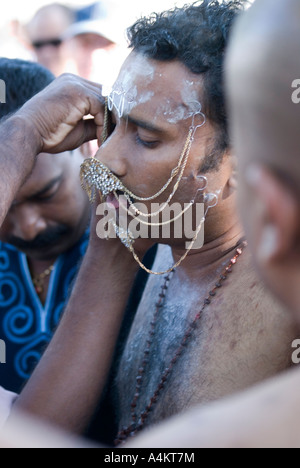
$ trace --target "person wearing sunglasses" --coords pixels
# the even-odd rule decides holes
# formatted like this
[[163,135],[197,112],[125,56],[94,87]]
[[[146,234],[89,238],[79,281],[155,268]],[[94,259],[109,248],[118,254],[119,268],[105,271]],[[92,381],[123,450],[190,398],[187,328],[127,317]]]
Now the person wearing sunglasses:
[[37,12],[27,26],[27,32],[30,45],[33,49],[37,62],[49,69],[55,76],[59,76],[66,71],[67,63],[68,58],[63,46],[62,35],[75,19],[75,14],[72,9],[60,4],[50,4],[37,11]]

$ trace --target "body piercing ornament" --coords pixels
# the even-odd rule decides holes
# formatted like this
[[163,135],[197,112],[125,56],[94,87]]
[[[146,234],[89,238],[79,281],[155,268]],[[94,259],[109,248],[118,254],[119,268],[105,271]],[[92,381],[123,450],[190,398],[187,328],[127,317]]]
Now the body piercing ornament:
[[[177,191],[185,170],[196,131],[205,124],[206,120],[204,114],[198,112],[203,118],[203,122],[199,125],[195,125],[195,120],[196,114],[193,114],[193,120],[182,152],[177,165],[172,171],[169,179],[159,192],[152,196],[144,198],[137,195],[131,191],[112,173],[108,167],[95,158],[87,159],[82,165],[80,174],[82,187],[87,193],[91,202],[95,201],[97,192],[99,192],[102,201],[112,192],[117,200],[119,191],[123,192],[127,200],[131,210],[138,216],[151,218],[156,216],[163,212],[173,198]],[[126,247],[133,255],[140,267],[150,274],[159,275],[165,275],[175,270],[186,258],[189,253],[192,249],[204,224],[208,210],[213,207],[218,203],[218,196],[215,194],[204,194],[204,201],[208,205],[205,214],[196,230],[194,237],[188,248],[183,256],[177,263],[167,270],[163,272],[155,272],[145,267],[138,257],[134,249],[134,245],[135,239],[129,230],[121,227],[112,219],[111,222],[117,236]],[[137,209],[133,200],[138,201],[150,201],[155,199],[164,193],[177,176],[174,187],[167,200],[157,212],[153,213],[144,213]],[[106,97],[105,115],[102,139],[104,144],[108,136],[108,100]],[[140,220],[138,221],[149,226],[160,226],[174,222],[175,218],[165,223],[153,223]],[[193,199],[189,204],[176,219],[183,215],[195,202]],[[207,179],[202,176],[198,176],[204,179],[204,188],[199,189],[198,192],[204,192],[207,186]],[[132,216],[128,209],[128,213]]]

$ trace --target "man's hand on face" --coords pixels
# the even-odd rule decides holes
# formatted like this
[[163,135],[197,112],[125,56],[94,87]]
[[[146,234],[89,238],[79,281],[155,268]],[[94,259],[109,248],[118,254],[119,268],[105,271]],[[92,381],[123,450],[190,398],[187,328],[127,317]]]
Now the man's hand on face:
[[[88,81],[82,78],[69,74],[65,74],[58,78],[48,87],[25,104],[18,113],[18,116],[25,119],[32,124],[34,133],[39,140],[40,152],[57,153],[75,149],[85,142],[96,138],[100,141],[102,131],[104,114],[104,99],[102,96],[102,86]],[[82,119],[90,114],[94,119]]]

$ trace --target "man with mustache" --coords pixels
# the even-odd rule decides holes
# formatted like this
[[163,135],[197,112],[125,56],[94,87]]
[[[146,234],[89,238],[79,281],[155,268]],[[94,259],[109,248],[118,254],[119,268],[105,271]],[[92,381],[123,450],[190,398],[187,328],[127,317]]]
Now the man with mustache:
[[[53,155],[43,153],[38,156],[35,168],[17,194],[0,229],[1,248],[0,252],[1,258],[0,336],[6,343],[7,364],[0,367],[0,384],[9,390],[18,393],[30,376],[58,324],[88,241],[87,229],[90,217],[90,208],[86,195],[80,186],[78,173],[83,159],[80,149]],[[0,117],[4,117],[18,110],[32,97],[52,82],[54,78],[52,74],[40,65],[16,60],[0,59],[0,78],[6,82],[6,103],[0,106]]]
[[[250,251],[244,248],[244,233],[237,216],[234,160],[228,138],[222,74],[225,49],[233,21],[241,11],[240,2],[205,2],[140,21],[130,29],[129,36],[133,51],[124,64],[109,99],[115,125],[107,140],[99,149],[98,158],[108,169],[105,174],[118,179],[123,191],[133,192],[145,201],[157,193],[156,202],[164,203],[172,193],[173,185],[166,184],[170,177],[179,173],[178,160],[185,161],[184,171],[173,201],[182,204],[194,201],[207,180],[206,195],[214,195],[215,206],[206,213],[204,247],[192,250],[185,258],[187,237],[158,239],[162,246],[153,269],[156,273],[171,270],[174,264],[181,264],[175,273],[163,278],[154,275],[150,277],[121,359],[113,395],[119,432],[115,443],[122,442],[147,427],[197,404],[215,400],[269,377],[290,366],[290,346],[297,334],[288,316],[267,293],[252,266]],[[94,218],[88,251],[62,323],[42,360],[16,404],[16,408],[24,409],[74,431],[81,432],[89,422],[105,386],[127,300],[138,266],[130,253],[114,239],[107,242],[97,238]],[[134,245],[137,260],[157,240],[149,239]],[[118,207],[118,201],[110,193],[108,200]],[[211,197],[202,199],[208,205]]]

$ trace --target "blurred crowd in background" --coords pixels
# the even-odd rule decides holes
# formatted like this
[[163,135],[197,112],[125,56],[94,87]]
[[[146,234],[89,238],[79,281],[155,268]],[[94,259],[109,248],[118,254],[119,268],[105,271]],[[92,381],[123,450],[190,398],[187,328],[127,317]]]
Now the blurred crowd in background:
[[175,6],[182,6],[186,1],[164,0],[148,2],[147,0],[104,0],[93,3],[82,0],[74,0],[69,3],[50,2],[45,0],[26,2],[13,0],[5,8],[5,14],[1,13],[0,26],[0,56],[10,58],[17,58],[36,61],[48,68],[56,76],[66,72],[73,73],[108,87],[112,85],[118,73],[120,66],[129,52],[126,39],[126,28],[135,22],[140,16],[165,10]]

